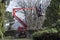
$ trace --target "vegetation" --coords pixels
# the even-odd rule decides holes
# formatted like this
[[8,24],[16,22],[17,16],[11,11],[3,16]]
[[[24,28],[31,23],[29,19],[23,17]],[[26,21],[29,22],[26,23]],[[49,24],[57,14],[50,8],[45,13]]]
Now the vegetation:
[[4,15],[5,15],[5,21],[6,19],[5,26],[6,24],[6,23],[10,23],[9,28],[8,26],[8,30],[10,30],[12,25],[14,21],[12,14],[12,13],[7,11]]
[[4,19],[5,7],[4,3],[1,1],[3,0],[1,0],[0,5],[0,35],[2,38],[3,39],[4,27],[3,29],[4,23]]
[[33,39],[36,40],[60,40],[60,35],[59,30],[58,30],[55,28],[50,28],[42,30],[39,31],[34,33],[33,35]]
[[43,27],[48,27],[48,26],[52,27],[53,25],[57,27],[56,25],[57,25],[58,20],[60,20],[60,10],[59,6],[60,4],[60,0],[52,0],[50,5],[47,10],[46,17],[47,17],[44,23]]
[[[46,12],[46,19],[43,25],[43,29],[42,30],[40,30],[38,32],[33,33],[33,37],[35,40],[40,40],[41,39],[41,40],[45,40],[47,38],[47,40],[57,40],[58,39],[59,40],[60,39],[60,0],[51,0],[51,3]],[[13,19],[11,15],[10,12],[7,12],[5,13],[5,5],[4,2],[2,3],[2,2],[0,2],[0,34],[3,40],[3,33],[6,31],[4,30],[3,26],[4,26],[4,19],[5,19],[5,17],[6,17],[7,20],[9,19],[9,22],[14,21],[10,19]],[[37,26],[37,28],[41,26],[38,22],[41,22],[41,20],[38,20],[38,16],[36,14],[34,14],[34,18],[32,18],[32,14],[30,14],[30,16],[28,17],[27,13],[29,13],[29,12],[26,13],[24,10],[25,14],[26,14],[26,17],[28,17],[28,18],[25,18],[28,19],[28,22],[27,23],[29,27],[34,27]],[[23,3],[26,6],[25,3]],[[28,6],[31,6],[31,5],[28,5]],[[19,3],[21,3],[20,1]],[[36,37],[37,39],[35,39]],[[7,16],[4,16],[7,15]],[[9,5],[7,4],[7,5]],[[29,17],[31,17],[29,18]],[[37,19],[35,20],[35,19]],[[32,22],[30,23],[30,22]],[[45,28],[47,28],[45,29]],[[0,0],[1,1],[1,0]],[[19,5],[20,5],[20,4]],[[22,4],[21,4],[22,5]],[[30,12],[31,13],[31,12]],[[5,13],[5,14],[4,13]],[[44,16],[45,17],[45,16]],[[31,20],[30,20],[31,19]],[[42,19],[43,20],[43,19]],[[42,23],[41,23],[42,24]],[[56,39],[55,39],[56,38]]]
[[52,29],[47,29],[41,30],[37,32],[36,32],[32,35],[35,37],[42,36],[44,34],[54,33],[58,33],[58,30],[55,28],[50,28]]
[[43,25],[43,29],[39,31],[34,33],[33,35],[33,39],[36,40],[60,40],[60,0],[51,0],[51,3],[47,10],[46,15],[47,18],[46,19]]

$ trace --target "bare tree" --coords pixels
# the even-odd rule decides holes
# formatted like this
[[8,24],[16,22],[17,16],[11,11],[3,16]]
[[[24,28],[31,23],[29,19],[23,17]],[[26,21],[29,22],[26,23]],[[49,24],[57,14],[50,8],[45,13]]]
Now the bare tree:
[[[42,0],[18,0],[17,3],[17,5],[21,7],[22,8],[34,8],[36,9],[27,10],[23,10],[25,15],[25,19],[28,26],[28,30],[37,30],[42,28],[43,23],[45,19],[45,13],[47,12],[45,12],[47,8],[50,3],[51,0],[44,0],[46,1]],[[40,13],[41,15],[38,17],[38,16]],[[40,7],[41,9],[38,8]],[[40,6],[40,5],[41,5],[42,6]],[[37,9],[38,9],[38,10],[37,11]],[[40,10],[42,11],[39,11]]]

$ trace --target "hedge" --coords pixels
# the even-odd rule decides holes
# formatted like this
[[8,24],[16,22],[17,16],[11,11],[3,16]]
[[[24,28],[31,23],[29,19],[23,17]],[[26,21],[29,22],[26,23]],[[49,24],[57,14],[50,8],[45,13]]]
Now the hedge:
[[47,29],[43,30],[33,33],[33,35],[32,35],[34,40],[60,40],[60,35],[59,31],[55,28],[50,28],[52,29]]

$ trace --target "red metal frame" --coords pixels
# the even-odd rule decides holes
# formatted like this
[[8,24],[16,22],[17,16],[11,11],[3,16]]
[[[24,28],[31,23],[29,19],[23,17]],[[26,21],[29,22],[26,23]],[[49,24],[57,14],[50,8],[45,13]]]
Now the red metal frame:
[[36,8],[33,7],[31,8],[13,8],[13,17],[15,14],[16,10],[26,10],[24,9],[29,10],[34,10]]
[[23,21],[18,17],[17,17],[15,13],[16,13],[16,10],[26,10],[24,9],[29,10],[31,10],[33,8],[14,8],[13,11],[13,17],[17,20],[22,24],[24,25],[25,30],[27,30],[27,24],[23,22],[25,21]]
[[16,13],[16,10],[34,10],[36,8],[33,7],[31,8],[14,8],[13,11],[13,16],[17,21],[18,19],[18,23],[19,22],[23,25],[24,25],[25,30],[27,30],[27,26],[28,27],[26,23],[23,22],[25,21],[23,21],[18,17],[17,17],[15,13]]

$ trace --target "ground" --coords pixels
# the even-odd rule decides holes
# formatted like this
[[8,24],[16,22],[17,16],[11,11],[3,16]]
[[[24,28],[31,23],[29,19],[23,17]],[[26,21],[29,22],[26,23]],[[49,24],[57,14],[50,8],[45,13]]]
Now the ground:
[[[33,40],[31,39],[26,38],[23,38],[19,39],[3,39],[6,40]],[[2,40],[1,38],[0,40]]]
[[[6,38],[3,40],[33,40],[30,38],[21,38],[17,39],[11,38]],[[2,40],[1,38],[0,40]]]
[[[6,40],[33,40],[31,39],[24,38],[22,39],[3,39]],[[0,40],[2,40],[1,38]]]

